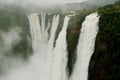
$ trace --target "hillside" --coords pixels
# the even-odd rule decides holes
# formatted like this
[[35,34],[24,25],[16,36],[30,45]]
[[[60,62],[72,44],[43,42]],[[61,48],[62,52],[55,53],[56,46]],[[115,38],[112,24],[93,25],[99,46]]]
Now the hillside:
[[[99,32],[96,41],[95,51],[92,57],[89,68],[89,80],[120,80],[120,64],[119,66],[120,58],[120,14],[120,1],[118,1],[113,4],[110,4],[103,7],[98,7],[97,5],[93,5],[88,3],[84,3],[80,5],[79,3],[74,3],[67,4],[63,6],[66,11],[75,11],[76,14],[77,15],[71,18],[67,32],[68,32],[67,37],[68,48],[69,56],[68,54],[69,60],[68,64],[69,70],[69,75],[71,75],[72,71],[76,58],[76,48],[78,41],[81,25],[84,20],[86,16],[93,12],[95,12],[97,11],[101,17],[100,16],[99,28]],[[22,29],[22,33],[21,35],[22,39],[19,44],[14,45],[12,50],[6,52],[6,53],[4,54],[9,57],[9,55],[6,55],[7,53],[11,53],[13,57],[14,56],[21,56],[25,58],[32,53],[32,50],[31,43],[29,43],[27,38],[29,37],[30,39],[29,25],[27,17],[27,13],[28,14],[35,12],[41,12],[43,11],[47,13],[48,12],[53,12],[53,14],[60,14],[61,18],[60,22],[60,28],[58,29],[58,33],[60,29],[61,29],[64,16],[70,12],[64,13],[60,7],[58,6],[52,9],[44,9],[46,10],[40,8],[31,6],[27,7],[21,7],[12,5],[0,5],[0,30],[1,32],[5,32],[9,31],[10,28],[19,27]],[[0,65],[0,74],[3,70]],[[0,35],[0,44],[2,44],[1,37]],[[1,61],[0,63],[1,65]]]
[[100,18],[99,27],[99,32],[97,37],[95,51],[93,56],[92,57],[90,66],[89,75],[89,80],[120,80],[120,66],[119,64],[120,60],[119,56],[120,58],[120,46],[119,48],[120,44],[120,1],[119,1],[114,4],[105,6],[106,7],[99,8],[98,10],[101,16]]

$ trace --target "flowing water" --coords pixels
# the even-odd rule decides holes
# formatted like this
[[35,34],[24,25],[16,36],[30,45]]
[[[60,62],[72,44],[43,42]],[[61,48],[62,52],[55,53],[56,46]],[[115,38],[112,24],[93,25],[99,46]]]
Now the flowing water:
[[[67,69],[66,71],[67,63],[67,49],[66,36],[66,32],[70,17],[71,16],[67,16],[64,18],[64,22],[63,27],[58,36],[56,41],[55,48],[54,45],[56,32],[59,22],[59,15],[54,15],[51,24],[50,20],[46,20],[46,14],[42,13],[41,15],[40,13],[41,18],[39,19],[38,15],[40,14],[35,13],[34,14],[28,15],[28,17],[30,25],[30,29],[32,40],[33,55],[31,56],[29,61],[28,64],[20,68],[18,68],[9,72],[6,76],[0,79],[1,80],[67,80],[68,76],[67,75]],[[48,33],[48,30],[50,30],[50,33]]]
[[[71,16],[66,16],[64,19],[64,21],[62,29],[59,33],[56,40],[55,40],[57,28],[59,24],[59,20],[60,16],[58,15],[54,15],[52,18],[52,20],[45,15],[47,15],[49,14],[41,13],[42,14],[34,13],[29,15],[28,14],[28,18],[30,26],[30,31],[32,40],[32,44],[33,54],[29,59],[28,63],[18,68],[13,69],[15,70],[10,70],[7,75],[4,76],[0,78],[0,80],[67,80],[69,79],[68,76],[67,66],[68,60],[67,56],[68,56],[67,50],[66,31],[69,23],[70,17]],[[94,51],[94,48],[96,36],[98,32],[98,27],[99,17],[97,13],[93,13],[89,15],[88,15],[82,25],[79,41],[77,48],[77,58],[73,71],[71,78],[70,76],[70,80],[88,80],[88,68],[90,60],[91,57]],[[37,16],[40,15],[40,17]]]
[[95,42],[97,33],[98,33],[98,27],[99,17],[97,13],[93,13],[89,15],[88,15],[85,20],[82,24],[81,33],[79,38],[79,42],[77,48],[77,58],[73,71],[71,78],[71,80],[88,80],[88,73],[89,63],[92,55],[94,51]]

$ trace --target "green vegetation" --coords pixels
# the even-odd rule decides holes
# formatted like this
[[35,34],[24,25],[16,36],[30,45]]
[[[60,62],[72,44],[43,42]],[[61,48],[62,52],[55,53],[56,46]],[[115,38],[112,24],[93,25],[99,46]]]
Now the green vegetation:
[[69,60],[68,59],[69,63],[68,61],[69,71],[69,75],[71,75],[72,69],[74,65],[76,58],[76,51],[75,53],[77,45],[80,31],[81,25],[84,20],[85,16],[77,15],[75,17],[71,17],[70,23],[68,27],[67,34],[67,40],[68,46]]
[[[118,1],[114,4],[106,5],[106,6],[98,8],[95,8],[93,7],[89,9],[78,10],[75,11],[76,15],[77,16],[71,17],[70,23],[67,30],[67,37],[68,49],[69,57],[68,55],[69,60],[68,64],[69,70],[69,75],[71,75],[72,71],[76,58],[76,48],[78,41],[80,30],[82,23],[87,15],[93,12],[97,12],[96,11],[100,14],[99,31],[96,41],[95,50],[94,54],[92,57],[89,68],[89,80],[120,80],[120,64],[119,66],[120,58],[120,46],[119,48],[120,42],[120,1]],[[32,50],[30,45],[28,41],[27,42],[27,38],[29,35],[30,37],[28,20],[26,15],[32,12],[36,12],[36,11],[40,12],[44,10],[39,11],[40,8],[36,8],[34,11],[34,8],[29,7],[29,9],[24,8],[16,6],[6,5],[0,5],[0,31],[7,31],[11,28],[15,27],[19,27],[22,29],[23,33],[21,33],[22,40],[17,44],[13,47],[12,55],[16,56],[15,57],[20,55],[21,56],[26,58],[28,55],[32,53]],[[58,7],[57,7],[52,10],[46,10],[43,12],[53,12],[53,14],[60,14],[60,22],[59,27],[57,31],[56,37],[57,39],[57,36],[62,27],[63,23],[64,16],[70,13],[67,13],[63,14],[62,10]],[[2,43],[1,38],[0,40],[0,46]],[[31,12],[30,10],[31,8]]]
[[86,9],[80,11],[76,11],[77,15],[71,19],[68,30],[68,34],[67,38],[68,44],[69,60],[68,64],[69,68],[69,75],[71,75],[74,65],[76,58],[76,46],[78,42],[79,34],[82,23],[87,15],[93,12],[97,11],[100,15],[101,16],[100,18],[99,27],[99,31],[96,42],[95,51],[93,56],[92,57],[89,68],[89,80],[118,80],[120,79],[119,74],[120,76],[120,64],[119,66],[120,58],[119,60],[120,54],[120,46],[119,48],[120,42],[120,8],[120,1],[118,1],[114,4],[106,5],[106,6],[98,8],[99,9],[93,8],[88,10]]
[[69,73],[69,77],[71,75],[74,65],[74,64],[76,60],[76,50],[78,42],[78,41],[80,30],[82,26],[83,21],[84,21],[86,16],[94,12],[96,12],[96,8],[93,8],[89,9],[84,9],[79,11],[79,10],[75,12],[77,14],[75,16],[71,17],[68,28],[67,33],[67,37],[68,49],[69,57],[68,55],[68,60],[69,62],[68,61]]
[[90,80],[118,80],[120,79],[119,75],[120,75],[119,69],[120,71],[120,67],[119,63],[120,59],[119,60],[120,54],[120,46],[119,48],[120,42],[120,20],[119,22],[120,17],[120,13],[116,13],[118,12],[114,13],[108,13],[104,14],[100,17],[99,28],[99,32],[97,37],[95,51],[93,57],[91,61],[90,70]]
[[120,66],[119,64],[120,60],[119,56],[120,58],[120,46],[119,48],[120,44],[120,1],[118,1],[114,4],[108,5],[104,7],[98,9],[98,11],[101,15],[99,25],[99,31],[96,41],[96,45],[94,55],[92,57],[90,65],[89,76],[89,80],[120,80]]
[[5,30],[7,30],[12,27],[20,26],[21,27],[28,26],[27,17],[24,11],[24,10],[19,7],[15,6],[11,6],[7,5],[9,6],[5,5],[1,5],[0,8],[0,29]]
[[13,48],[13,51],[11,52],[7,52],[9,53],[16,54],[20,54],[22,56],[28,54],[27,50],[31,48],[27,46],[28,44],[27,39],[26,39],[29,34],[29,26],[26,12],[25,11],[25,10],[20,7],[13,5],[7,5],[1,4],[0,7],[0,31],[6,32],[10,30],[12,28],[16,27],[20,27],[22,30],[21,36],[22,40],[21,39],[20,43],[16,44]]
[[120,1],[117,1],[113,4],[107,5],[98,9],[98,12],[101,14],[107,13],[120,12]]

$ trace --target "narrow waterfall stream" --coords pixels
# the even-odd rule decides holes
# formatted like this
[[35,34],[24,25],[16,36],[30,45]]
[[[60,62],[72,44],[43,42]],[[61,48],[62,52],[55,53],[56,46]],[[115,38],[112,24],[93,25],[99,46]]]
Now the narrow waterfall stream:
[[71,78],[71,80],[88,80],[88,69],[90,60],[92,55],[94,51],[95,42],[97,33],[98,33],[98,27],[99,17],[97,13],[93,13],[89,15],[88,15],[85,20],[82,24],[81,33],[79,38],[79,42],[77,48],[77,58],[73,71]]

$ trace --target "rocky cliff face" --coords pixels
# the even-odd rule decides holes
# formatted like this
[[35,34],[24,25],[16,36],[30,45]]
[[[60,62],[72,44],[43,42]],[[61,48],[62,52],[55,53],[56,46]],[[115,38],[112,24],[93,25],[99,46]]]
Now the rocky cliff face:
[[100,19],[99,26],[99,32],[97,37],[95,51],[93,56],[92,57],[91,62],[89,68],[90,68],[89,73],[89,80],[119,80],[120,78],[120,64],[119,66],[120,58],[119,60],[120,54],[120,26],[120,14],[119,12],[109,13],[102,14]]
[[119,48],[120,44],[120,1],[118,1],[114,4],[109,5],[99,8],[98,11],[100,14],[101,15],[99,25],[99,31],[96,41],[95,51],[92,57],[89,68],[89,80],[119,80],[120,78],[120,64],[119,66],[120,58],[119,60],[120,54],[120,46]]
[[[104,7],[98,9],[98,11],[100,14],[101,15],[99,25],[99,32],[96,41],[95,51],[91,59],[91,60],[89,68],[89,80],[120,80],[120,64],[119,66],[120,58],[120,2],[118,2],[113,5],[108,5]],[[29,26],[26,14],[29,12],[25,13],[24,12],[24,11],[20,9],[16,8],[12,8],[12,10],[8,7],[2,7],[1,5],[0,10],[0,14],[1,12],[0,19],[0,30],[4,31],[8,31],[10,27],[11,28],[16,27],[16,26],[21,28],[23,31],[23,35],[22,33],[23,39],[20,43],[13,47],[12,52],[14,55],[18,55],[18,51],[19,52],[24,54],[19,54],[23,56],[28,56],[30,52],[31,54],[32,52],[31,46],[28,42],[27,41],[27,37],[29,34]],[[84,20],[86,15],[90,14],[90,13],[95,11],[96,10],[90,11],[92,10],[85,10],[82,12],[80,14],[78,10],[77,14],[79,14],[71,18],[67,32],[67,37],[69,57],[68,68],[69,66],[69,72],[71,75],[76,58],[76,44],[77,46],[80,31],[81,25]],[[62,19],[59,21],[62,22]],[[63,13],[62,16],[64,16]],[[29,46],[27,46],[28,44],[29,44]],[[0,71],[2,70],[1,68]],[[60,25],[62,25],[61,23]]]

